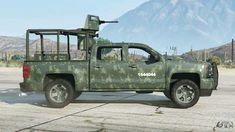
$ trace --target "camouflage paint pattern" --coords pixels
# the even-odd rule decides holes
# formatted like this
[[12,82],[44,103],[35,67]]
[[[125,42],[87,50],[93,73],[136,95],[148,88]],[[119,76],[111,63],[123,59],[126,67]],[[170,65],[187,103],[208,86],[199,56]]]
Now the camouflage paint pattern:
[[32,84],[32,90],[35,91],[42,91],[43,89],[43,85],[46,75],[51,74],[68,74],[73,75],[75,82],[75,89],[83,90],[88,91],[89,86],[88,81],[88,62],[86,61],[29,61],[31,62],[26,62],[24,63],[30,66],[30,76],[28,79],[24,79],[24,82],[27,83]]
[[[214,85],[214,78],[207,77],[210,65],[209,63],[200,63],[181,61],[172,61],[166,60],[157,52],[148,46],[143,44],[133,43],[121,43],[105,44],[93,45],[95,36],[97,36],[96,32],[99,30],[99,25],[103,23],[116,23],[116,21],[101,21],[98,16],[88,15],[86,21],[85,28],[72,30],[54,29],[29,29],[26,33],[26,59],[25,64],[30,67],[30,74],[29,78],[24,78],[24,82],[20,84],[21,90],[24,91],[43,91],[43,87],[48,84],[44,84],[47,75],[72,75],[75,81],[75,90],[80,91],[139,91],[143,90],[154,91],[164,91],[169,89],[172,76],[175,74],[180,74],[184,73],[195,74],[200,77],[200,89],[213,89]],[[68,55],[63,55],[59,53],[59,35],[73,35],[77,36],[81,35],[86,38],[83,45],[86,52],[86,60],[78,61],[80,60],[73,61],[69,59]],[[43,47],[41,55],[36,55],[34,60],[30,60],[29,49],[29,33],[33,33],[37,35],[41,35],[41,42],[44,35],[57,35],[57,54],[51,55],[43,53]],[[157,61],[153,63],[134,62],[129,60],[128,55],[128,47],[135,47],[147,50],[154,56]],[[122,49],[122,55],[123,57],[121,61],[106,61],[97,59],[97,50],[99,46],[102,47],[118,47]],[[153,74],[150,76],[145,76],[146,72],[148,74]],[[89,51],[90,47],[92,51]],[[56,59],[50,59],[52,58],[58,58]]]
[[[155,51],[151,48],[146,45],[134,43],[117,43],[113,44],[93,45],[89,60],[79,61],[30,61],[24,63],[30,66],[30,76],[28,79],[24,79],[24,83],[29,83],[33,91],[43,91],[43,83],[45,78],[47,74],[70,74],[74,77],[75,81],[75,89],[79,91],[138,91],[142,90],[163,91],[166,89],[169,89],[170,84],[172,75],[178,73],[193,73],[199,75],[200,79],[200,89],[212,89],[213,85],[213,78],[207,78],[208,67],[209,63],[201,63],[181,61],[175,61],[165,60],[159,53]],[[141,63],[135,63],[128,60],[128,47],[131,46],[138,47],[147,49],[160,58],[157,62],[149,64]],[[111,61],[97,60],[97,47],[121,47],[123,51],[123,61]],[[156,76],[139,76],[138,73],[156,73]]]
[[[212,88],[214,85],[214,79],[212,78],[208,78],[207,75],[209,68],[208,70],[209,63],[197,62],[189,62],[181,60],[182,61],[174,61],[170,60],[172,61],[167,61],[167,68],[166,73],[167,75],[166,80],[168,84],[170,83],[172,75],[174,74],[187,73],[195,74],[199,75],[200,79],[200,86],[199,84],[200,89],[212,89]],[[169,89],[169,85],[166,86],[168,86],[167,88]]]

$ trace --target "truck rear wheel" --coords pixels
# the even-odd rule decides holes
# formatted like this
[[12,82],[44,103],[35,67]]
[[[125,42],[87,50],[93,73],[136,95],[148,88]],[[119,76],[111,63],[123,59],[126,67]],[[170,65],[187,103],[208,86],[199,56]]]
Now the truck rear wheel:
[[185,79],[186,80],[181,80],[175,83],[172,88],[171,93],[172,100],[176,103],[176,105],[180,107],[181,108],[187,108],[191,107],[197,103],[199,99],[200,95],[199,88],[193,81]]
[[69,104],[72,100],[74,96],[74,89],[71,84],[71,83],[63,79],[56,79],[56,80],[52,82],[48,85],[47,86],[45,91],[45,95],[48,102],[50,106],[56,108],[60,108],[64,107]]

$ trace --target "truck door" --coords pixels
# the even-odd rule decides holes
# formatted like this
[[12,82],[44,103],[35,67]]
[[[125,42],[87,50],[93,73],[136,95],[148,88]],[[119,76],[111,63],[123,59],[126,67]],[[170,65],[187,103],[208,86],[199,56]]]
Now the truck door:
[[140,47],[142,46],[137,47],[133,47],[129,46],[128,49],[128,69],[127,74],[128,72],[129,86],[130,88],[141,89],[141,90],[146,89],[146,90],[151,89],[161,89],[165,87],[165,67],[164,62],[159,55],[155,53],[151,50],[145,47]]
[[95,91],[115,91],[115,90],[127,88],[127,84],[124,77],[126,74],[126,68],[128,64],[124,58],[123,55],[123,47],[121,46],[100,46],[98,47],[94,47],[93,50],[91,57],[92,56],[90,64],[90,88]]

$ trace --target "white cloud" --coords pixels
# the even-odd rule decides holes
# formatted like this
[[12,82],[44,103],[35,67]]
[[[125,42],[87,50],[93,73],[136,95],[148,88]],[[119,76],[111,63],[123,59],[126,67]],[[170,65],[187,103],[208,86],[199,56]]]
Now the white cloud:
[[174,7],[178,1],[179,0],[171,0],[171,3]]

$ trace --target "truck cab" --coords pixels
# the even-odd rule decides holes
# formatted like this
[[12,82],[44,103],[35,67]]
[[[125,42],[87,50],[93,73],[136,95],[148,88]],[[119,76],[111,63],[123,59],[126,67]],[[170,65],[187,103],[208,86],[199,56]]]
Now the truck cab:
[[[103,23],[116,23],[116,21],[101,21],[98,16],[88,15],[85,26],[84,28],[70,30],[60,29],[29,29],[26,33],[26,60],[23,66],[23,75],[24,81],[20,85],[21,92],[43,91],[50,106],[58,108],[64,107],[79,96],[83,92],[102,92],[131,91],[135,91],[139,93],[154,92],[162,92],[179,107],[186,108],[190,107],[196,104],[200,96],[211,96],[212,90],[216,89],[218,82],[218,71],[216,65],[206,63],[179,61],[172,61],[168,60],[156,51],[145,44],[135,43],[113,43],[111,42],[102,44],[96,43],[95,39],[98,35],[99,25]],[[40,44],[35,48],[30,42],[30,33],[40,37]],[[50,46],[52,48],[48,50],[48,44],[45,43],[44,36],[56,36],[56,42]],[[67,43],[62,45],[61,40],[61,35],[66,39]],[[76,42],[76,44],[71,44],[71,41]]]
[[121,90],[128,91],[138,91],[138,89],[141,91],[153,91],[153,89],[161,89],[165,87],[165,64],[164,60],[161,55],[146,45],[142,44],[132,43],[113,43],[115,44],[98,45],[94,45],[92,48],[90,64],[90,86],[96,91],[117,91]]

